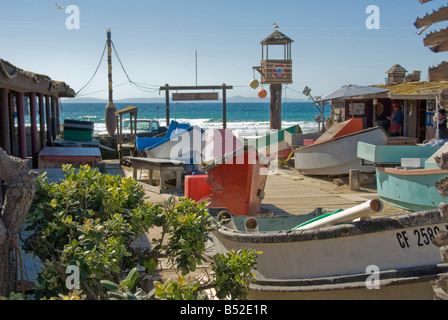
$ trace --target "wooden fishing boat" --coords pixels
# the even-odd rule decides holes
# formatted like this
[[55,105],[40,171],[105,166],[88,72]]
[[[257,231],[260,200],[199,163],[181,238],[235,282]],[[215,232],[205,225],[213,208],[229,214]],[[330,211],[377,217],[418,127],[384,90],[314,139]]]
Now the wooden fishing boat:
[[226,208],[236,215],[247,216],[252,216],[260,212],[262,199],[264,198],[264,193],[268,172],[269,160],[262,155],[252,146],[245,146],[230,154],[227,154],[220,158],[215,159],[209,163],[203,169],[207,174],[206,183],[211,186],[210,194],[202,198],[201,201],[208,202],[210,208]]
[[[448,221],[442,218],[438,211],[429,211],[345,222],[333,218],[337,224],[332,225],[324,224],[315,226],[311,224],[339,215],[344,215],[345,210],[320,219],[314,213],[304,216],[245,217],[231,216],[230,212],[222,212],[213,215],[217,221],[222,221],[224,225],[213,234],[210,250],[222,253],[243,248],[256,250],[262,252],[257,259],[257,265],[255,281],[250,287],[249,299],[280,299],[284,300],[313,299],[433,299],[434,293],[430,282],[443,273],[448,272],[448,265],[443,262],[438,248],[430,242],[440,231],[448,229]],[[358,210],[363,211],[359,216],[375,213],[371,202],[362,204],[362,210],[353,208],[351,214]],[[309,218],[314,218],[314,222],[302,223]],[[373,211],[366,210],[368,205]]]
[[281,130],[276,131],[264,136],[249,140],[244,143],[247,145],[252,145],[257,148],[258,152],[271,159],[275,159],[277,157],[281,157],[285,159],[290,155],[293,150],[291,144],[287,142],[285,138],[287,133],[292,134],[301,134],[302,131],[299,125],[295,125],[288,128]]
[[195,126],[189,126],[186,128],[178,128],[161,140],[150,146],[145,148],[144,150],[148,158],[156,158],[169,159],[178,161],[178,160],[188,164],[201,164],[202,158],[202,151],[204,147],[204,143],[202,137],[203,130],[199,127]]
[[186,130],[192,126],[188,123],[182,124],[176,121],[171,121],[170,125],[164,133],[154,136],[141,136],[137,135],[136,140],[136,145],[138,152],[142,152],[146,149],[151,149],[168,141],[181,130]]
[[357,145],[359,141],[377,145],[386,145],[388,140],[388,136],[385,130],[380,127],[372,128],[338,136],[334,138],[329,138],[322,136],[314,143],[310,145],[294,149],[295,166],[302,174],[313,175],[339,175],[348,174],[351,169],[357,169],[364,173],[370,173],[375,172],[374,166],[370,164],[361,162],[357,155]]
[[357,153],[360,158],[373,162],[376,170],[377,191],[380,198],[394,206],[406,209],[412,211],[419,211],[435,209],[443,200],[436,187],[436,183],[448,175],[448,171],[439,169],[434,161],[434,157],[444,151],[448,146],[439,150],[435,147],[411,146],[377,146],[364,143],[359,143]]

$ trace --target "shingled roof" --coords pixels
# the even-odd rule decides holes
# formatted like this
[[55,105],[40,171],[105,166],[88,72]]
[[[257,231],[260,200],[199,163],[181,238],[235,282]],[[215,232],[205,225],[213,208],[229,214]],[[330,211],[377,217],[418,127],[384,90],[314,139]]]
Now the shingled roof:
[[279,45],[284,44],[288,44],[294,42],[294,41],[282,33],[277,30],[270,35],[259,43],[263,45],[268,45],[277,44]]
[[393,67],[386,72],[387,74],[394,73],[407,73],[407,70],[403,68],[403,67],[398,64],[395,64]]
[[2,59],[0,59],[0,87],[4,87],[13,90],[21,92],[36,92],[45,94],[56,95],[59,97],[75,97],[75,92],[65,82],[52,80],[49,76],[22,70],[23,69],[18,68],[9,62]]

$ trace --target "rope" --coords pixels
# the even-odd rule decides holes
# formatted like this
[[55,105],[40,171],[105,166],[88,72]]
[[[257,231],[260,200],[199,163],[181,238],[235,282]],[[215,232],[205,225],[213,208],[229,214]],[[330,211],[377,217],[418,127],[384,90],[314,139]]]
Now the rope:
[[129,83],[130,83],[136,87],[140,90],[145,92],[149,92],[151,93],[159,91],[158,86],[152,86],[155,88],[152,88],[148,87],[148,85],[137,82],[132,81],[125,68],[117,51],[113,42],[113,40],[111,43],[116,57],[119,62],[121,66],[123,71],[125,74],[127,78]]
[[282,160],[278,157],[272,162],[275,164],[277,164],[277,166],[285,166],[292,167],[289,163],[290,159],[292,158],[294,154],[294,150],[292,150],[287,158]]
[[128,80],[128,81],[132,83],[132,82],[123,65],[117,51],[113,42],[111,40],[112,47],[119,62]]
[[[83,93],[85,94],[78,95],[78,97],[83,97],[83,96],[95,94],[103,92],[108,91],[108,89],[103,89],[98,91],[87,93]],[[116,88],[124,85],[129,83],[130,82],[125,82],[114,86],[113,88]]]
[[107,46],[107,42],[106,42],[104,47],[102,55],[99,63],[93,75],[89,81],[88,81],[86,85],[81,88],[76,94],[77,95],[92,82],[93,79],[96,75],[103,60]]
[[280,161],[278,162],[285,166],[292,166],[289,163],[290,159],[292,158],[294,154],[294,150],[292,150],[287,158],[282,161]]

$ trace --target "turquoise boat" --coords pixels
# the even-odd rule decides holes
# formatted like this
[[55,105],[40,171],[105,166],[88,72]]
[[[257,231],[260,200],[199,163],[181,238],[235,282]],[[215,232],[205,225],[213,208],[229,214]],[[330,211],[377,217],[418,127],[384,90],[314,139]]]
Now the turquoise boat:
[[358,145],[357,154],[362,160],[374,163],[376,172],[377,191],[380,199],[394,206],[412,211],[422,211],[435,209],[444,199],[440,195],[436,187],[436,183],[448,175],[448,171],[439,169],[434,160],[435,156],[448,151],[448,145],[439,149],[435,147],[409,146],[379,146],[360,142]]

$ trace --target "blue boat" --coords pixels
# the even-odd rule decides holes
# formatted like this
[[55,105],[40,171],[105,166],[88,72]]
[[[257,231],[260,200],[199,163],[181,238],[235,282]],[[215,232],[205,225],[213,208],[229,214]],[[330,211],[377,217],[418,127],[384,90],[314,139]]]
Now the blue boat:
[[181,130],[186,130],[192,127],[187,123],[183,124],[176,121],[171,121],[170,125],[167,130],[164,136],[146,137],[136,137],[136,146],[138,151],[142,151],[146,149],[152,149],[169,141],[173,137]]
[[418,211],[431,210],[437,208],[440,202],[444,201],[436,188],[436,183],[448,175],[448,171],[439,169],[434,160],[435,156],[448,151],[448,146],[440,148],[434,147],[412,146],[379,146],[360,142],[358,145],[357,156],[365,161],[373,162],[375,166],[377,187],[378,196],[384,201],[389,203],[394,206],[412,211]]

